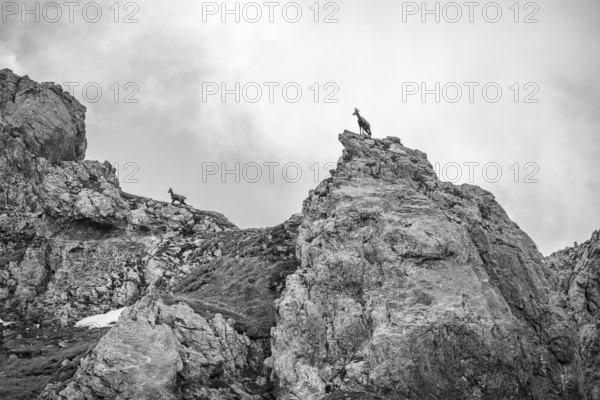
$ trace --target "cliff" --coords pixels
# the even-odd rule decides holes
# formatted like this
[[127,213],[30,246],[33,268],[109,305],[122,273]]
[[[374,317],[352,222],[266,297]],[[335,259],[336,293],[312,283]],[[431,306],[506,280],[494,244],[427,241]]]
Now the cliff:
[[[344,148],[336,169],[307,196],[301,213],[273,228],[239,229],[219,213],[174,205],[121,192],[112,165],[85,160],[85,108],[55,84],[34,82],[4,69],[0,73],[0,176],[0,318],[4,323],[0,356],[0,398],[55,399],[446,399],[600,399],[597,320],[600,291],[598,272],[598,233],[587,243],[543,258],[532,240],[508,217],[491,193],[471,185],[455,185],[439,181],[425,153],[405,147],[398,138],[376,139],[346,131],[338,136]],[[127,306],[113,327],[91,330],[72,327],[81,318]]]
[[[0,398],[30,398],[41,391],[47,383],[63,382],[71,377],[79,367],[79,360],[91,350],[105,332],[91,333],[73,327],[74,323],[84,317],[131,305],[153,292],[170,293],[170,288],[183,284],[190,275],[202,277],[201,268],[216,269],[231,252],[237,256],[237,243],[245,244],[247,264],[258,270],[261,262],[270,262],[254,286],[266,299],[254,300],[254,291],[250,288],[234,297],[218,289],[221,283],[241,287],[235,269],[245,267],[244,263],[231,265],[226,278],[220,269],[202,285],[188,285],[182,289],[209,320],[236,315],[237,325],[264,339],[269,331],[257,323],[267,324],[274,320],[273,301],[283,274],[293,266],[293,250],[288,250],[290,240],[285,227],[239,232],[236,226],[219,213],[178,206],[121,192],[114,168],[110,164],[84,160],[86,142],[85,137],[84,108],[71,96],[52,83],[38,84],[26,77],[18,77],[9,70],[1,70],[0,75],[0,177],[0,317],[5,323],[2,336]],[[211,293],[196,302],[192,297],[204,291]]]
[[490,193],[471,185],[455,186],[438,180],[424,153],[404,147],[397,138],[373,139],[345,132],[339,137],[345,149],[332,178],[321,183],[305,201],[297,245],[302,267],[288,278],[286,288],[278,303],[279,322],[273,332],[273,352],[274,374],[279,378],[278,393],[281,398],[321,399],[329,392],[343,392],[360,397],[370,395],[388,399],[495,398],[578,398],[582,384],[576,338],[561,303],[562,298],[553,288],[542,257],[529,237],[509,218]]
[[582,371],[583,379],[586,383],[586,394],[588,399],[600,399],[600,231],[595,231],[589,240],[581,244],[551,254],[546,260],[549,267],[555,274],[555,281],[556,286],[566,299],[566,306],[570,321],[576,333],[582,359]]

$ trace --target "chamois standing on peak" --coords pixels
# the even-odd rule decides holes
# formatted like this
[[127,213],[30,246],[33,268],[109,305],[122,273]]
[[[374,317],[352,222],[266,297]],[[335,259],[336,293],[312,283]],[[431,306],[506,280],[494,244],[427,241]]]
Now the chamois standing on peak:
[[356,115],[358,119],[359,128],[360,130],[360,134],[364,133],[363,132],[363,131],[367,133],[370,138],[371,136],[371,130],[369,122],[363,117],[360,115],[359,110],[360,109],[356,108],[353,114],[351,115]]
[[186,197],[182,195],[176,194],[173,192],[171,188],[170,187],[168,193],[170,193],[172,201],[172,203],[173,205],[175,201],[178,201],[180,204],[185,205],[187,206],[186,202],[185,204]]

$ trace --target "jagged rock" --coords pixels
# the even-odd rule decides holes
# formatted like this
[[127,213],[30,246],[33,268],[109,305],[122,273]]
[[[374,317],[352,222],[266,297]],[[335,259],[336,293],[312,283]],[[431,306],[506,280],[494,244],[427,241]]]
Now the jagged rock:
[[266,388],[256,384],[256,378],[264,374],[261,361],[263,349],[255,348],[247,336],[238,334],[231,325],[233,320],[226,321],[219,313],[208,321],[195,313],[192,308],[184,304],[165,305],[161,299],[154,296],[148,296],[123,312],[116,326],[102,338],[91,354],[81,361],[81,366],[71,382],[63,388],[59,385],[49,385],[41,396],[42,399],[94,399],[99,398],[122,399],[195,399],[202,398],[220,400],[242,399],[247,400],[259,400],[265,398],[260,395]]
[[[54,382],[47,387],[43,398],[54,399],[94,398],[102,393],[109,398],[122,398],[112,391],[125,385],[118,379],[126,379],[127,393],[139,393],[140,399],[145,397],[148,375],[140,367],[140,359],[149,359],[161,369],[161,377],[175,374],[177,383],[187,389],[178,391],[172,389],[172,379],[157,380],[150,390],[160,393],[161,398],[203,398],[218,399],[271,399],[272,385],[269,368],[263,361],[270,356],[269,332],[275,321],[274,300],[280,295],[285,277],[296,269],[297,263],[294,256],[297,227],[301,221],[301,215],[296,215],[284,224],[273,228],[223,232],[188,238],[179,236],[169,237],[156,244],[143,273],[151,292],[161,292],[160,297],[145,297],[133,306],[133,311],[124,312],[125,317],[113,331],[126,335],[130,333],[145,344],[146,358],[139,354],[136,346],[123,346],[120,341],[109,340],[101,342],[95,351],[102,352],[102,356],[91,356],[79,371],[86,371],[69,380]],[[157,316],[156,324],[163,323],[183,331],[181,326],[192,327],[187,318],[199,319],[228,332],[233,328],[237,337],[244,337],[244,348],[238,352],[249,359],[248,366],[241,369],[227,368],[231,377],[224,381],[219,368],[206,372],[206,363],[219,365],[222,355],[213,352],[198,361],[198,356],[181,358],[188,369],[177,367],[182,361],[170,355],[161,346],[174,338],[168,334],[150,330],[133,324],[139,314]],[[104,372],[107,363],[129,371],[128,376],[136,377],[133,381],[113,371],[111,377],[94,375],[99,370]],[[185,310],[186,317],[166,317],[174,308]],[[170,258],[189,266],[184,274]],[[101,389],[94,386],[97,381],[106,383]],[[189,347],[188,340],[178,339],[182,344]],[[226,326],[221,323],[227,319]]]
[[583,377],[585,382],[585,393],[590,400],[600,400],[600,230],[593,232],[591,239],[581,244],[554,253],[547,257],[546,261],[550,269],[556,273],[556,282],[559,290],[566,295],[566,307],[577,332],[582,360]]
[[21,78],[8,69],[1,69],[0,74],[0,113],[2,125],[10,125],[13,133],[27,145],[31,152],[37,156],[43,157],[53,162],[76,160],[83,160],[87,144],[85,134],[85,128],[84,117],[86,108],[67,92],[63,91],[61,87],[52,83],[45,83],[39,84],[25,76]]
[[[81,318],[132,304],[154,288],[153,277],[175,269],[180,260],[174,258],[162,264],[163,271],[156,271],[146,265],[155,249],[168,237],[192,238],[238,228],[219,213],[178,206],[124,193],[120,189],[114,168],[107,162],[83,161],[86,145],[84,119],[85,107],[52,83],[39,84],[26,77],[18,77],[8,70],[1,70],[0,76],[0,230],[0,317],[16,323],[3,331],[13,340],[29,340],[24,330],[33,325],[42,325],[42,330],[65,329]],[[0,398],[5,393],[0,383]],[[0,351],[0,356],[14,354]],[[68,379],[62,374],[59,379]],[[36,353],[35,357],[46,357]]]
[[151,200],[121,192],[114,168],[107,162],[81,161],[85,153],[84,107],[69,95],[50,83],[38,84],[26,77],[20,78],[8,70],[1,70],[0,77],[2,98],[0,104],[0,172],[3,178],[0,196],[0,296],[6,300],[0,307],[0,311],[18,319],[35,323],[59,321],[67,324],[91,314],[104,312],[111,308],[130,305],[142,296],[149,286],[144,275],[147,258],[164,235],[177,234],[190,236],[237,229],[221,214],[174,206],[164,202],[153,201],[153,210],[144,206]]
[[456,186],[438,181],[424,153],[406,148],[396,138],[370,139],[346,131],[340,138],[345,150],[332,177],[320,184],[304,203],[304,220],[299,231],[298,248],[302,265],[298,272],[288,276],[284,292],[277,304],[279,319],[272,331],[274,380],[278,382],[278,399],[322,399],[329,393],[362,393],[389,399],[480,398],[508,399],[513,398],[580,398],[579,360],[575,337],[563,309],[558,306],[560,295],[552,290],[542,258],[535,245],[508,217],[489,192],[470,185]]
[[[478,399],[600,399],[598,367],[599,233],[586,243],[543,259],[532,240],[512,222],[490,193],[471,185],[456,186],[438,181],[425,153],[405,147],[398,138],[375,139],[345,131],[339,137],[345,149],[332,176],[317,186],[303,203],[303,212],[272,228],[240,230],[221,214],[122,193],[113,167],[107,162],[84,161],[85,147],[84,107],[54,84],[35,82],[2,69],[0,81],[0,318],[11,323],[0,325],[0,398],[33,398],[43,390],[43,399],[280,399],[325,400]],[[127,306],[114,328],[85,330],[72,327],[77,319]]]

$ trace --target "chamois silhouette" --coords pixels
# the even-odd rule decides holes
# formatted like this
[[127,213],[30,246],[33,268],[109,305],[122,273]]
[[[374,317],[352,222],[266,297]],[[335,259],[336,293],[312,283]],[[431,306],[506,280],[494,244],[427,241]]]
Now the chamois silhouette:
[[353,114],[351,115],[356,115],[358,119],[359,128],[362,135],[363,131],[367,133],[369,137],[370,135],[371,137],[371,130],[369,122],[363,117],[360,115],[359,110],[360,109],[356,108]]
[[187,205],[185,202],[186,198],[185,196],[177,194],[174,193],[170,187],[168,193],[170,193],[172,201],[172,205],[176,201],[183,205]]

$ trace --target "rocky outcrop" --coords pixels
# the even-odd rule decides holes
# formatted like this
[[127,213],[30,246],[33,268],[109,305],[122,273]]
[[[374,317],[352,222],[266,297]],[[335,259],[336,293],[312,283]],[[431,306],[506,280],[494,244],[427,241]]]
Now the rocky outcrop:
[[[336,168],[304,201],[303,211],[276,227],[240,230],[221,214],[122,193],[112,165],[85,160],[84,107],[53,83],[37,83],[2,69],[0,79],[0,317],[0,397],[68,400],[133,399],[322,400],[351,399],[600,399],[600,377],[598,373],[599,233],[586,243],[543,258],[530,238],[511,221],[491,193],[474,186],[440,182],[423,152],[407,148],[396,138],[375,139],[346,131],[338,137],[345,148]],[[127,306],[114,327],[90,330],[72,327],[75,320]]]
[[286,288],[277,306],[279,319],[273,331],[273,369],[280,399],[321,399],[328,395],[369,396],[390,399],[492,398],[497,399],[522,398],[581,398],[581,385],[576,337],[560,304],[561,296],[552,289],[542,257],[529,237],[511,221],[489,192],[470,185],[455,186],[438,180],[424,153],[406,148],[395,138],[375,139],[347,132],[339,136],[345,148],[336,170],[310,194],[304,205],[304,221],[299,230],[298,248],[302,268],[287,278]]
[[[133,304],[149,286],[147,280],[153,280],[147,265],[152,253],[165,237],[176,235],[189,236],[235,229],[234,225],[219,214],[179,207],[122,193],[109,165],[87,162],[53,165],[47,170],[40,168],[41,183],[38,188],[34,212],[22,212],[10,202],[0,210],[0,229],[5,240],[0,246],[3,255],[0,259],[0,298],[6,300],[2,307],[11,319],[27,319],[37,324],[58,318],[64,325],[91,314],[107,312],[111,308]],[[47,165],[43,158],[39,165]]]
[[95,399],[99,398],[122,399],[246,399],[250,400],[266,398],[260,395],[271,391],[262,369],[265,348],[232,329],[233,321],[227,321],[219,314],[208,320],[196,314],[192,308],[182,303],[167,305],[157,296],[148,296],[124,311],[117,325],[103,337],[90,355],[82,361],[78,372],[65,388],[58,391],[60,385],[50,384],[40,398],[57,399]]
[[86,139],[84,117],[86,108],[67,92],[63,91],[61,87],[52,83],[45,83],[39,84],[31,80],[28,76],[20,77],[14,74],[11,70],[3,69],[0,73],[0,113],[3,125],[7,126],[13,136],[19,137],[34,155],[45,158],[53,162],[77,160],[83,160],[87,144]]
[[[28,374],[60,382],[70,379],[72,373],[47,374],[47,367],[55,357],[62,357],[64,347],[44,345],[42,338],[59,337],[77,349],[96,344],[99,337],[81,339],[72,328],[74,322],[84,317],[131,305],[158,287],[167,288],[193,271],[196,266],[209,260],[201,251],[193,261],[182,254],[162,260],[163,250],[170,242],[185,242],[188,248],[200,245],[214,234],[238,230],[236,226],[219,213],[178,206],[124,193],[120,189],[114,168],[110,164],[83,160],[86,147],[84,117],[85,108],[59,87],[51,83],[38,84],[26,77],[18,77],[8,70],[1,70],[0,75],[0,213],[0,318],[12,322],[3,329],[0,375],[9,377],[16,370],[29,370]],[[14,387],[21,387],[20,380],[15,377],[10,380],[0,379],[7,387],[0,384],[0,397],[11,398]],[[59,360],[71,366],[75,359],[70,356]],[[41,370],[32,371],[29,366],[39,362]]]
[[[271,369],[263,361],[270,356],[270,330],[275,324],[274,300],[280,296],[287,275],[295,271],[298,264],[294,256],[297,228],[302,219],[297,214],[284,224],[266,229],[234,230],[198,237],[171,236],[158,244],[147,262],[145,275],[152,293],[133,305],[133,311],[125,311],[118,323],[102,341],[90,356],[84,360],[78,374],[71,379],[55,379],[45,390],[43,398],[51,399],[140,398],[150,398],[148,393],[157,392],[161,398],[194,399],[272,399]],[[148,373],[147,368],[159,368],[161,379],[157,381],[155,373]],[[120,375],[118,370],[131,370],[126,377]],[[235,346],[228,343],[233,337]]]
[[556,273],[556,283],[559,289],[566,297],[567,308],[570,318],[576,329],[582,362],[582,374],[586,383],[585,390],[588,399],[595,400],[600,399],[600,231],[595,231],[590,240],[554,253],[547,257],[546,262],[550,269]]
[[3,178],[0,196],[0,287],[1,313],[10,320],[43,323],[59,321],[64,325],[91,314],[102,313],[113,308],[133,304],[151,285],[147,281],[147,263],[156,246],[166,237],[179,235],[184,237],[238,229],[219,213],[201,211],[122,193],[113,167],[108,162],[83,161],[86,146],[84,116],[85,109],[70,95],[51,83],[38,84],[26,77],[18,77],[9,70],[1,70],[0,75],[0,145],[0,172]]

